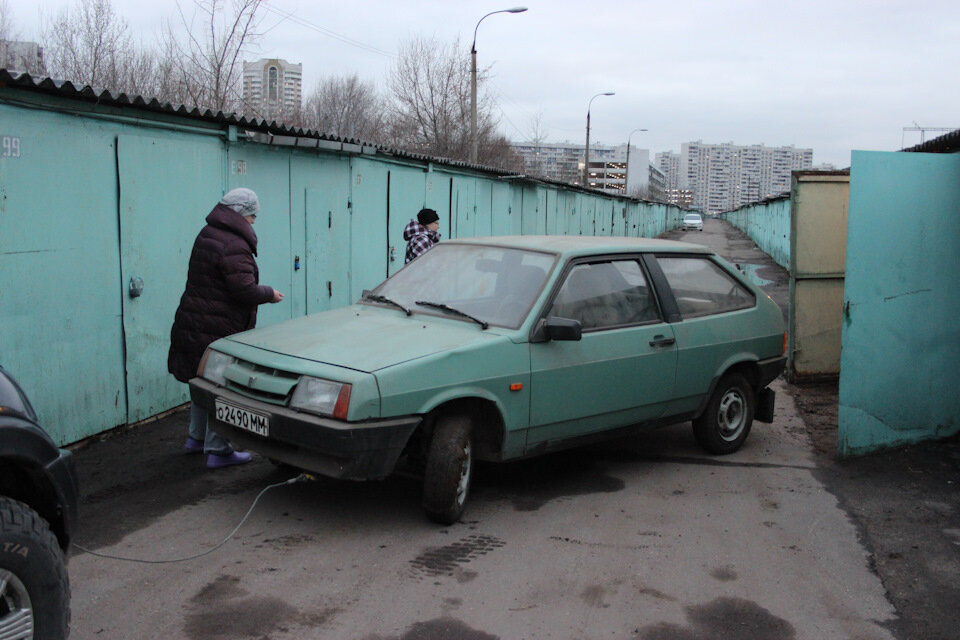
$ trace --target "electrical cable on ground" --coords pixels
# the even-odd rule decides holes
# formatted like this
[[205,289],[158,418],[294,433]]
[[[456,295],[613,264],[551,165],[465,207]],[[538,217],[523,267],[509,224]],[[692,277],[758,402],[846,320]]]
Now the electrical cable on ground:
[[72,542],[72,546],[81,551],[98,557],[115,560],[148,564],[165,564],[183,562],[203,557],[219,549],[233,537],[250,516],[261,497],[271,489],[300,482],[312,481],[314,478],[308,474],[303,473],[286,481],[266,486],[256,497],[246,513],[233,530],[219,543],[213,547],[203,552],[181,558],[153,560],[119,556],[97,552]]

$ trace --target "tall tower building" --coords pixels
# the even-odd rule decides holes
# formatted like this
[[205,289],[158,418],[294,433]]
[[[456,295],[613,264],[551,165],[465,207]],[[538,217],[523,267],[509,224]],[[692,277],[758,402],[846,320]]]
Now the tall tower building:
[[302,104],[302,64],[294,64],[281,59],[261,59],[254,62],[244,62],[243,89],[244,112],[262,119],[283,121],[288,120],[300,111]]
[[665,176],[669,201],[713,213],[733,210],[750,203],[777,196],[789,191],[792,171],[810,169],[812,165],[812,149],[798,149],[792,146],[780,147],[767,147],[763,145],[738,146],[732,143],[708,144],[697,141],[682,144],[680,155],[670,152],[657,154],[658,166]]

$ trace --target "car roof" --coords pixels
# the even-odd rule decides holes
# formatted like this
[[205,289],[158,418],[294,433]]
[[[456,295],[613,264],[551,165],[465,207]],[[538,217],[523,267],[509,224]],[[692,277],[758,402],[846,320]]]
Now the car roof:
[[712,254],[713,250],[697,244],[660,239],[623,237],[524,235],[520,236],[494,236],[467,238],[446,241],[444,244],[456,243],[461,244],[492,245],[513,248],[548,252],[571,256],[633,252],[693,253]]

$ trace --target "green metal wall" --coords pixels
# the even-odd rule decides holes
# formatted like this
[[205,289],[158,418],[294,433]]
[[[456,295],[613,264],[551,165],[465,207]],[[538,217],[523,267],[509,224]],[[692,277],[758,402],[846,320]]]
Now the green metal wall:
[[957,259],[960,242],[960,154],[853,152],[851,166],[839,403],[839,455],[851,455],[911,442],[948,436],[960,432],[960,368],[960,290],[956,283]]
[[[15,374],[34,401],[42,421],[59,444],[70,443],[120,425],[136,422],[185,403],[188,389],[165,371],[170,325],[184,285],[191,246],[208,212],[227,189],[247,185],[259,194],[262,209],[256,223],[261,281],[286,293],[284,303],[260,307],[259,325],[346,305],[404,265],[403,227],[423,205],[438,210],[443,238],[498,234],[619,234],[651,237],[679,225],[680,209],[599,195],[514,177],[505,177],[426,161],[402,159],[351,144],[332,151],[333,142],[313,149],[250,141],[230,126],[130,107],[104,106],[67,97],[0,87],[0,135],[18,141],[18,154],[0,154],[0,363]],[[130,295],[130,282],[143,281],[142,296]]]
[[773,199],[725,213],[721,216],[743,231],[766,253],[778,264],[786,269],[790,269],[790,197]]

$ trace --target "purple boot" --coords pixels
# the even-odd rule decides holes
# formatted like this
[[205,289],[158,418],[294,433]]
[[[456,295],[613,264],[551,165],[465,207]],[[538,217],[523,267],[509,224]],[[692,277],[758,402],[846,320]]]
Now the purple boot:
[[244,452],[237,452],[235,451],[228,455],[220,455],[210,454],[207,459],[206,463],[206,467],[210,469],[216,469],[236,465],[244,464],[250,462],[252,457],[250,453]]
[[184,451],[188,453],[203,453],[204,443],[202,440],[198,440],[188,436],[184,446]]

